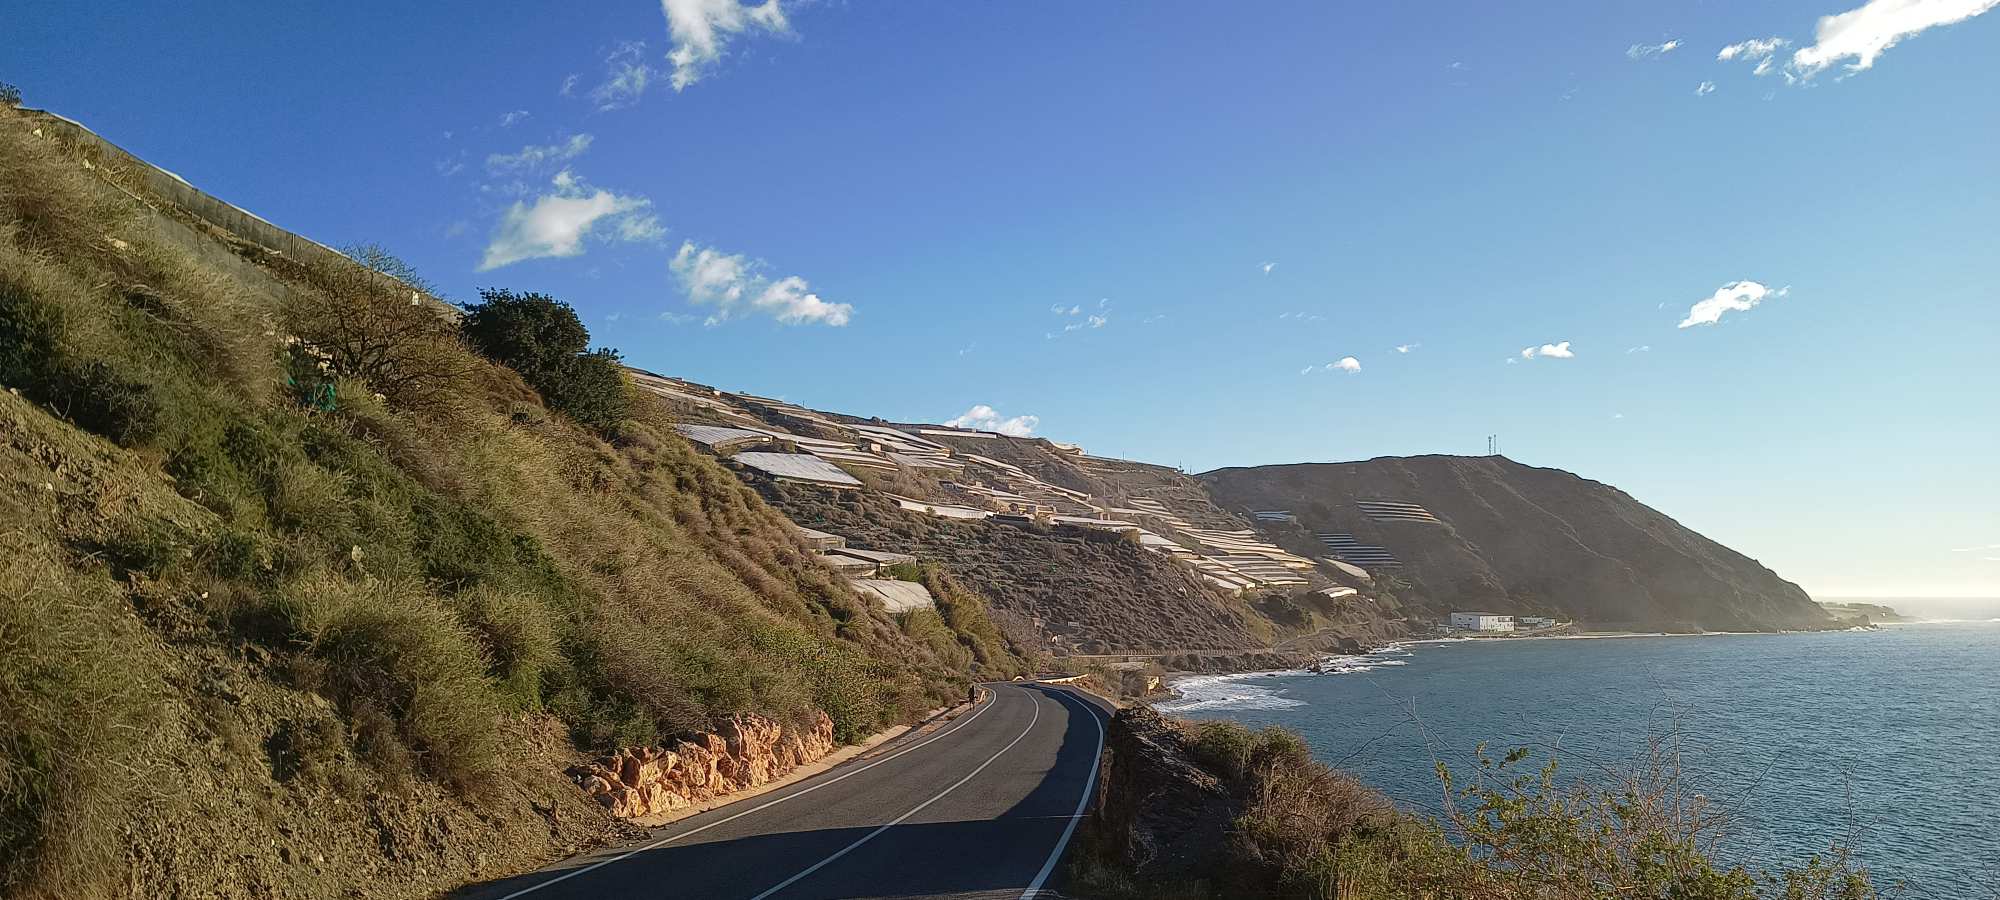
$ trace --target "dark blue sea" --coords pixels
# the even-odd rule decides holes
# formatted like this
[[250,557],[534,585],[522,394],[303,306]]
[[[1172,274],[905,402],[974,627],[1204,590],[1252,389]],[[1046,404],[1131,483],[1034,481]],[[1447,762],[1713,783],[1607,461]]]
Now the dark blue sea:
[[1322,760],[1350,770],[1412,811],[1436,812],[1441,804],[1432,758],[1469,773],[1474,746],[1483,740],[1499,755],[1514,746],[1561,750],[1568,773],[1624,764],[1645,754],[1649,734],[1680,737],[1682,765],[1705,796],[1725,807],[1733,822],[1720,850],[1733,861],[1767,869],[1798,862],[1838,841],[1850,844],[1881,883],[1903,882],[1905,897],[1951,900],[2000,896],[2000,620],[1888,626],[1879,630],[1807,634],[1476,640],[1419,643],[1335,661],[1339,673],[1201,677],[1175,682],[1183,697],[1160,708],[1190,718],[1229,718],[1255,726],[1277,723],[1302,733]]

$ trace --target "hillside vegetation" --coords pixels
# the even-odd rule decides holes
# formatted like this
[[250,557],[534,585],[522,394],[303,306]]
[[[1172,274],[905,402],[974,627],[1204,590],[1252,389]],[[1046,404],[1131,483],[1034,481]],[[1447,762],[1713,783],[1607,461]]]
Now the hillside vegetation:
[[1432,820],[1403,811],[1347,773],[1315,761],[1299,735],[1274,726],[1257,732],[1229,721],[1187,722],[1141,707],[1118,712],[1109,731],[1110,760],[1100,804],[1072,866],[1075,893],[1100,900],[1199,900],[1246,897],[1316,900],[1876,900],[1896,893],[1882,890],[1841,844],[1772,873],[1726,863],[1717,849],[1731,822],[1679,768],[1678,744],[1671,735],[1656,739],[1642,760],[1623,768],[1582,765],[1584,776],[1564,768],[1582,762],[1559,753],[1538,761],[1523,747],[1495,759],[1481,750],[1474,771],[1457,774],[1438,764],[1441,814]]
[[[583,753],[657,741],[744,711],[797,723],[824,709],[847,740],[960,696],[974,667],[1011,673],[1021,661],[975,626],[977,597],[957,592],[964,613],[907,630],[809,557],[781,517],[733,475],[683,443],[654,399],[601,379],[616,356],[520,373],[468,349],[455,318],[377,256],[293,258],[246,241],[156,195],[92,146],[68,143],[34,113],[0,108],[0,420],[0,771],[0,894],[23,897],[240,891],[272,896],[419,895],[549,858],[599,835],[606,819],[558,774]],[[542,399],[568,372],[600,373],[554,409]]]

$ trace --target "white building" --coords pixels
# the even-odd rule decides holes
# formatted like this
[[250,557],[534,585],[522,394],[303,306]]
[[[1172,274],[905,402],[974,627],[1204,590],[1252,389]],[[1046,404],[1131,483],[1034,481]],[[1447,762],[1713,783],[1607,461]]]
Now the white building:
[[1449,626],[1452,630],[1494,632],[1512,632],[1515,628],[1514,616],[1477,612],[1454,612],[1450,614]]

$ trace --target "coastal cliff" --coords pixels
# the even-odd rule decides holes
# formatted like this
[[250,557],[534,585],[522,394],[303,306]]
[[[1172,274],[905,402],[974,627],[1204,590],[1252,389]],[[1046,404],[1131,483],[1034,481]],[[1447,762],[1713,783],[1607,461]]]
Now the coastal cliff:
[[1301,464],[1219,469],[1200,476],[1221,504],[1236,509],[1276,509],[1290,512],[1297,521],[1274,526],[1287,548],[1343,551],[1369,559],[1412,587],[1409,598],[1434,617],[1454,609],[1546,615],[1601,629],[1746,631],[1827,628],[1836,624],[1801,588],[1750,557],[1707,538],[1616,488],[1557,469],[1532,467],[1501,457],[1432,456],[1380,458],[1361,462]]

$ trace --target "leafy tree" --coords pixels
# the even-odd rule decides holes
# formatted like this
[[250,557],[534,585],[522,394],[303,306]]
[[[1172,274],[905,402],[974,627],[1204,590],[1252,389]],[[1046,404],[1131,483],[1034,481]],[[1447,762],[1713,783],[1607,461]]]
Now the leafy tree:
[[482,302],[469,306],[460,327],[463,337],[475,350],[513,369],[541,393],[549,405],[585,425],[603,432],[614,428],[630,414],[618,352],[607,347],[588,351],[589,333],[569,304],[543,294],[491,289],[481,291]]

